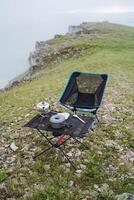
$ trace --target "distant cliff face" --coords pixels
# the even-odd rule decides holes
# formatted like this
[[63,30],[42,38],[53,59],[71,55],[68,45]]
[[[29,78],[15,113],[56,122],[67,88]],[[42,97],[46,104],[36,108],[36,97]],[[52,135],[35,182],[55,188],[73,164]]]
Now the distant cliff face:
[[77,56],[81,55],[84,51],[85,47],[81,45],[76,45],[77,41],[81,38],[88,37],[89,39],[93,39],[98,37],[102,34],[115,32],[119,32],[126,31],[126,27],[121,25],[113,24],[106,21],[102,22],[84,22],[81,24],[77,26],[69,26],[67,35],[56,35],[53,39],[46,41],[44,41],[36,42],[35,47],[35,51],[31,52],[28,59],[30,68],[29,71],[31,71],[36,68],[39,67],[48,65],[50,63],[55,63],[60,62],[63,58],[67,58],[71,56]]
[[110,27],[109,25],[110,23],[106,21],[104,22],[95,22],[97,23],[93,22],[95,23],[91,22],[84,22],[81,24],[77,26],[69,26],[68,30],[68,34],[92,34],[104,32],[102,33],[106,32],[104,31],[108,32],[110,31]]
[[[93,26],[94,23],[82,23],[81,25],[77,26],[69,26],[68,31],[68,32],[65,36],[61,35],[56,35],[54,39],[47,41],[41,41],[36,42],[35,47],[35,51],[31,52],[28,59],[30,67],[30,70],[32,70],[40,66],[44,66],[51,62],[55,63],[60,61],[62,58],[62,57],[66,58],[70,56],[77,56],[83,52],[84,51],[84,47],[72,47],[73,41],[76,41],[80,37],[85,35],[85,34],[97,36],[97,35],[102,32],[98,29],[96,29],[96,24]],[[61,41],[66,37],[69,36],[67,40],[63,42]]]
[[84,50],[84,47],[77,47],[69,46],[69,42],[65,43],[61,43],[63,44],[57,46],[55,45],[51,45],[44,43],[46,44],[42,45],[43,44],[42,40],[41,42],[37,42],[35,47],[35,51],[30,53],[28,60],[29,62],[30,68],[29,70],[31,71],[36,68],[39,67],[44,66],[50,63],[54,63],[53,64],[60,62],[62,59],[63,58],[67,58],[71,56],[78,56],[82,54]]
[[71,33],[71,39],[69,40],[70,39],[63,41],[62,39],[67,36],[57,35],[53,40],[36,42],[35,47],[35,51],[31,52],[28,59],[30,67],[30,71],[38,67],[44,66],[50,63],[54,63],[54,64],[58,62],[63,58],[67,58],[71,56],[78,56],[82,54],[84,50],[84,47],[74,46],[73,45],[73,41],[74,41],[79,37],[77,36],[73,36]]
[[68,30],[68,34],[72,34],[81,33],[83,32],[83,28],[80,26],[69,26]]

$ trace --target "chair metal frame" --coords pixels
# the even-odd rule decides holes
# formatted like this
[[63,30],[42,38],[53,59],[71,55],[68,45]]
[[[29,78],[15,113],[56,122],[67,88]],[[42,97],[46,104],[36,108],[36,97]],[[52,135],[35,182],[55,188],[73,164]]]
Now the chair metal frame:
[[[99,123],[99,119],[97,115],[97,112],[101,104],[103,97],[104,92],[106,85],[108,77],[108,74],[104,73],[97,73],[91,72],[93,73],[89,72],[85,72],[76,71],[72,72],[69,76],[68,81],[64,87],[64,89],[59,99],[60,104],[64,106],[65,108],[69,109],[76,114],[78,112],[87,112],[93,114],[93,116]],[[77,107],[68,105],[62,102],[61,100],[66,91],[67,88],[70,82],[71,78],[75,73],[78,73],[84,75],[82,74],[89,75],[96,75],[105,76],[106,78],[105,82],[104,83],[104,87],[102,95],[100,102],[98,106],[94,106],[94,107],[89,109],[87,108],[83,108],[85,107],[81,108]]]

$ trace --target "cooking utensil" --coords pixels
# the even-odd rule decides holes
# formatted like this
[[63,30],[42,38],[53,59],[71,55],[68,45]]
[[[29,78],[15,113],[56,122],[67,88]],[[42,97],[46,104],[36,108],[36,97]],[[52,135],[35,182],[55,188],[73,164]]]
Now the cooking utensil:
[[85,121],[80,118],[80,117],[75,114],[72,116],[80,120],[81,122],[85,124]]

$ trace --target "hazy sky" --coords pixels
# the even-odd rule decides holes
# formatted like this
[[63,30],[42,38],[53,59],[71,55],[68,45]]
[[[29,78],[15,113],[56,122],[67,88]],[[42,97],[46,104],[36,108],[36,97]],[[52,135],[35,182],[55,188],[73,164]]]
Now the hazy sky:
[[[7,31],[11,29],[17,25],[19,29],[22,25],[26,22],[27,26],[31,25],[32,27],[33,23],[36,26],[40,25],[38,24],[43,22],[44,24],[48,22],[48,20],[53,21],[55,21],[54,16],[59,17],[58,23],[63,16],[63,15],[74,16],[80,14],[82,18],[82,14],[89,14],[97,12],[100,13],[130,12],[134,12],[134,0],[0,0],[0,29]],[[24,32],[26,32],[26,26]]]
[[134,26],[134,0],[0,0],[0,65],[0,86],[17,75],[25,71],[28,67],[27,61],[29,54],[29,52],[34,50],[34,46],[36,41],[46,40],[52,38],[56,34],[63,34],[67,33],[69,25],[77,25],[85,21],[102,21],[106,20],[111,22],[125,24]]
[[0,0],[0,13],[8,14],[12,14],[13,15],[17,13],[19,15],[25,11],[25,17],[27,17],[27,15],[32,14],[34,17],[36,12],[38,15],[51,14],[55,12],[60,13],[60,12],[64,13],[89,12],[129,12],[134,11],[134,1],[132,0]]
[[128,12],[134,12],[134,0],[0,0],[0,30],[8,32],[9,31],[14,31],[15,33],[14,26],[18,29],[23,27],[24,25],[23,34],[29,33],[32,34],[30,31],[30,26],[40,26],[41,23],[45,24],[53,22],[53,27],[54,25],[56,29],[56,25],[61,22],[65,15],[69,18],[70,17],[72,17],[72,24],[73,22],[73,18],[74,18],[79,15],[83,21],[82,16],[88,14],[97,13],[95,12],[102,13],[112,13],[121,12],[119,13]]

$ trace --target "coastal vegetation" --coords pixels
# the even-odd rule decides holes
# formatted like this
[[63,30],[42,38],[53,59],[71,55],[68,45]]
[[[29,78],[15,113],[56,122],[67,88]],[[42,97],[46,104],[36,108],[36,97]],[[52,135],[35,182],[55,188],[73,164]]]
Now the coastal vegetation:
[[[94,32],[84,32],[62,35],[48,41],[48,44],[53,47],[48,57],[54,56],[53,49],[59,49],[61,45],[65,51],[62,51],[56,56],[40,66],[35,66],[27,77],[5,90],[0,92],[0,181],[2,181],[0,185],[0,199],[9,199],[42,200],[101,200],[114,200],[117,195],[124,193],[129,193],[134,194],[134,129],[133,125],[134,115],[133,116],[134,107],[134,28],[126,26],[102,22],[94,25],[92,30],[98,30]],[[103,103],[98,113],[100,121],[97,125],[94,132],[89,132],[83,141],[89,146],[89,149],[84,150],[82,146],[73,143],[68,144],[66,151],[75,155],[75,158],[71,157],[79,167],[80,164],[82,170],[73,171],[64,158],[52,150],[35,160],[31,158],[48,144],[40,137],[35,130],[24,128],[24,124],[34,116],[37,112],[34,108],[36,104],[41,101],[46,101],[50,103],[52,109],[60,111],[65,109],[58,103],[58,99],[68,78],[68,74],[76,70],[80,71],[97,72],[104,72],[109,74],[109,78],[104,97]],[[18,148],[14,151],[9,147],[13,142]],[[45,54],[41,48],[39,56]]]

